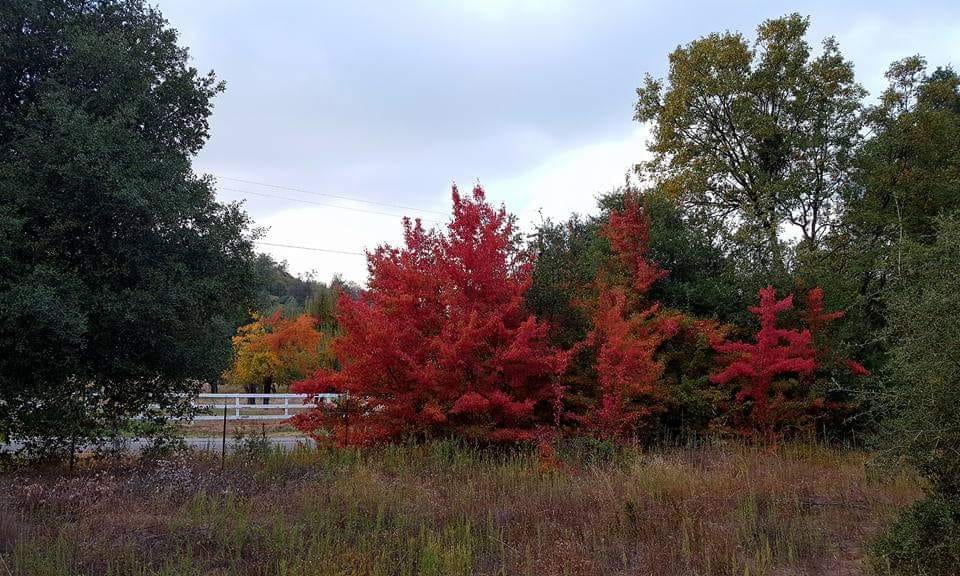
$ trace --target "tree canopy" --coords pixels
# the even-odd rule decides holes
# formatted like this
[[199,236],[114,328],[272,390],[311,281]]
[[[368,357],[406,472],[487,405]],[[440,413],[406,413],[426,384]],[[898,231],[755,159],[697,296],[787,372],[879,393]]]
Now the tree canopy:
[[212,73],[202,74],[189,64],[187,51],[177,44],[177,35],[156,10],[137,0],[4,2],[0,12],[0,182],[0,425],[7,436],[99,436],[128,417],[179,403],[177,393],[194,389],[196,380],[216,377],[230,358],[229,336],[252,305],[256,288],[253,247],[248,217],[238,205],[217,203],[210,179],[194,174],[190,161],[206,140],[214,96],[225,87]]
[[326,347],[325,336],[318,329],[318,320],[309,314],[302,314],[292,319],[284,318],[282,310],[278,310],[266,317],[255,314],[252,322],[240,327],[233,339],[233,363],[224,378],[227,383],[237,386],[249,393],[271,393],[287,387],[293,382],[305,378],[326,362]]
[[652,161],[640,164],[637,169],[688,205],[734,224],[738,239],[761,246],[766,269],[783,275],[786,266],[781,225],[794,225],[809,248],[818,247],[838,215],[838,205],[861,128],[861,102],[865,92],[855,81],[852,64],[843,58],[834,39],[824,40],[821,54],[814,56],[805,38],[810,20],[797,14],[762,22],[752,43],[738,33],[714,33],[677,48],[669,57],[670,68],[666,81],[647,77],[643,86],[637,90],[636,120],[653,123]]
[[338,371],[323,369],[294,387],[297,391],[312,393],[333,391],[346,393],[354,404],[345,415],[322,401],[312,413],[296,417],[298,427],[321,438],[332,430],[338,443],[357,444],[409,437],[455,434],[481,441],[512,441],[533,439],[538,427],[554,422],[559,406],[558,376],[566,368],[567,356],[547,341],[548,326],[526,310],[523,296],[530,283],[533,262],[519,244],[512,217],[488,204],[479,186],[467,197],[453,189],[453,216],[446,230],[425,230],[419,222],[404,221],[404,247],[381,246],[368,255],[370,274],[368,287],[357,299],[341,296],[336,312],[342,332],[332,343],[332,350],[341,367]]

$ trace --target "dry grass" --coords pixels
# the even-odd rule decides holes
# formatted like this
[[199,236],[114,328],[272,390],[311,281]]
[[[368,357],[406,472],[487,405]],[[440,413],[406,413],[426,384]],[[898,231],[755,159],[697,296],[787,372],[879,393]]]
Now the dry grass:
[[80,471],[10,472],[0,476],[0,552],[11,575],[90,574],[473,574],[590,575],[594,574],[727,575],[858,574],[865,544],[892,513],[918,496],[917,482],[907,474],[868,475],[862,453],[795,444],[774,451],[740,446],[704,447],[650,453],[567,448],[561,470],[545,470],[531,453],[496,453],[436,443],[363,452],[327,450],[235,455],[221,472],[217,458],[198,454],[184,460],[101,469],[92,465]]

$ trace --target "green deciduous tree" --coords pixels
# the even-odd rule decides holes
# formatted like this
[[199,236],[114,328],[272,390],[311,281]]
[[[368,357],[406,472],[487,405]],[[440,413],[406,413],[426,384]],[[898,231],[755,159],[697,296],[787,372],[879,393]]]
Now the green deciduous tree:
[[213,97],[224,88],[212,74],[201,74],[188,64],[188,55],[159,13],[139,0],[42,0],[3,3],[0,7],[0,233],[0,432],[6,436],[98,439],[133,415],[180,406],[179,393],[192,390],[197,379],[215,378],[230,359],[230,334],[253,304],[254,266],[248,218],[237,205],[217,203],[210,179],[194,175],[190,160],[206,141]]
[[852,64],[843,58],[833,38],[824,40],[821,54],[813,56],[805,37],[810,20],[795,14],[761,23],[752,46],[740,33],[711,34],[676,49],[669,57],[670,67],[666,82],[647,76],[644,86],[638,89],[635,119],[653,123],[652,160],[639,165],[637,170],[658,182],[661,188],[682,199],[688,205],[737,226],[736,240],[761,246],[757,253],[768,270],[782,274],[786,268],[781,225],[794,225],[808,246],[817,247],[835,220],[838,200],[848,175],[851,151],[861,129],[860,100],[866,92],[854,81]]

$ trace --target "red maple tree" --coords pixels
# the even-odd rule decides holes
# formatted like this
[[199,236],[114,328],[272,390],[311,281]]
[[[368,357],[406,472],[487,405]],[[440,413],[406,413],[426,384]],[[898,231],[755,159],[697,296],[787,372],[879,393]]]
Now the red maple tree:
[[669,274],[650,260],[649,228],[650,221],[638,196],[631,193],[626,196],[623,210],[611,212],[603,232],[608,239],[615,256],[625,271],[626,278],[617,283],[609,281],[604,274],[597,282],[597,296],[591,311],[593,327],[582,345],[595,351],[596,357],[597,390],[591,404],[578,420],[591,432],[603,438],[620,438],[630,435],[652,415],[662,410],[666,392],[659,384],[665,365],[656,358],[661,345],[679,332],[683,317],[678,313],[663,310],[659,303],[650,300],[647,295],[653,284]]
[[[778,315],[793,308],[793,294],[781,300],[777,299],[775,290],[771,285],[759,291],[760,305],[749,309],[760,321],[760,328],[753,343],[737,342],[716,343],[714,349],[721,355],[720,359],[725,365],[725,369],[709,378],[713,383],[721,385],[735,381],[741,385],[734,399],[738,402],[753,400],[751,418],[756,426],[772,436],[775,422],[769,417],[770,391],[775,379],[780,375],[794,374],[800,377],[811,375],[817,369],[816,352],[810,330],[777,328]],[[782,401],[779,392],[773,400]]]
[[818,367],[832,368],[842,365],[854,376],[869,376],[872,374],[863,365],[853,359],[839,357],[822,341],[826,329],[830,323],[845,316],[843,311],[825,312],[823,288],[815,287],[808,291],[806,298],[806,307],[805,322],[815,342]]
[[294,386],[297,391],[314,394],[333,391],[346,394],[338,404],[317,403],[317,408],[294,419],[295,426],[319,438],[331,433],[339,444],[362,444],[408,437],[454,434],[484,441],[521,441],[535,438],[539,429],[557,421],[562,391],[558,377],[565,369],[571,355],[548,344],[548,327],[525,310],[523,296],[531,282],[532,260],[518,245],[512,218],[501,208],[491,208],[479,186],[466,198],[453,187],[453,217],[446,231],[424,229],[419,221],[404,220],[404,247],[381,246],[368,255],[369,288],[356,299],[341,295],[336,310],[341,333],[331,344],[341,369],[321,371]]
[[644,297],[653,285],[659,280],[668,276],[669,272],[661,268],[650,259],[650,219],[638,194],[629,192],[624,198],[624,208],[620,211],[611,211],[603,231],[604,236],[608,239],[615,254],[627,271],[630,279],[630,286],[638,297]]

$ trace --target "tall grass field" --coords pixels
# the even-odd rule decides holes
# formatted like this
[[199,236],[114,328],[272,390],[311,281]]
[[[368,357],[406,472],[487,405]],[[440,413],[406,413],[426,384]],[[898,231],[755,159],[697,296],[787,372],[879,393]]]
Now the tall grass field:
[[769,576],[870,573],[865,549],[890,517],[920,496],[920,485],[912,474],[873,470],[865,453],[802,443],[770,448],[726,444],[650,450],[581,443],[561,445],[557,458],[545,459],[532,450],[494,451],[445,442],[362,450],[302,449],[284,452],[251,442],[222,462],[217,454],[197,453],[165,460],[82,465],[76,469],[16,469],[0,475],[0,574],[20,576],[96,575],[611,575],[615,574]]

